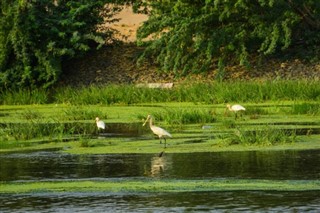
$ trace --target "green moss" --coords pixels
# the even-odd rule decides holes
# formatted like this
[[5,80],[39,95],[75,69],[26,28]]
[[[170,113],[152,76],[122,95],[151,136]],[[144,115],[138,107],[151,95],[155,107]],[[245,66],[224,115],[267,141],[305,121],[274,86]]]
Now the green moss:
[[297,191],[320,190],[320,181],[318,180],[309,181],[289,180],[278,181],[270,180],[255,180],[243,179],[221,180],[177,180],[173,179],[159,180],[146,179],[146,180],[121,180],[99,181],[70,181],[48,182],[36,182],[14,183],[1,183],[0,193],[26,193],[49,192],[89,192],[93,191],[96,192],[100,191],[107,192],[147,192],[151,193],[160,192],[182,192],[191,191],[195,192],[202,191],[227,191],[242,190],[283,191]]

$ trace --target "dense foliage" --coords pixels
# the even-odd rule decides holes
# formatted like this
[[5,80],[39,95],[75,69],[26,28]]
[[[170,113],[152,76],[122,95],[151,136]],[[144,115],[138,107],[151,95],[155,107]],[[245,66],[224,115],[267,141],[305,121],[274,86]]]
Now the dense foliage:
[[93,48],[103,44],[112,38],[113,31],[106,27],[102,27],[101,23],[117,21],[113,18],[114,13],[120,9],[114,5],[107,7],[106,3],[116,1],[98,0],[94,1],[88,0],[40,0],[0,0],[0,88],[39,87],[47,87],[56,82],[61,72],[61,64],[63,60],[69,57],[76,57]]
[[221,71],[226,63],[237,63],[247,66],[251,55],[264,56],[290,49],[297,49],[300,44],[301,49],[316,50],[320,45],[320,2],[316,0],[277,0],[260,0],[256,1],[236,0],[166,0],[162,1],[154,0],[136,2],[136,8],[149,14],[150,18],[140,29],[138,33],[139,44],[147,47],[142,59],[151,56],[166,71],[174,71],[178,74],[186,74],[192,72],[204,72],[217,64]]
[[199,73],[218,67],[221,72],[227,63],[238,63],[242,65],[248,65],[252,55],[268,55],[292,49],[301,52],[304,57],[308,55],[319,60],[320,32],[320,2],[315,0],[278,0],[260,0],[256,1],[236,0],[207,0],[203,1],[181,0],[147,0],[98,0],[94,1],[88,0],[0,0],[0,89],[7,88],[23,88],[48,87],[57,81],[62,71],[61,64],[67,59],[79,56],[91,49],[99,47],[109,41],[114,39],[112,30],[101,23],[118,21],[112,16],[120,10],[120,6],[131,2],[137,11],[148,13],[150,18],[138,31],[138,44],[145,45],[145,52],[139,59],[150,57],[166,71],[173,71],[177,74]]

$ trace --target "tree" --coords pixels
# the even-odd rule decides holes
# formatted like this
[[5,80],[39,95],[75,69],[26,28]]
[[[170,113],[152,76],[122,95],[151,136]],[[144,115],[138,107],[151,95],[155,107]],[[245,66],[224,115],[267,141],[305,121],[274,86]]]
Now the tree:
[[138,30],[138,44],[146,46],[145,51],[140,60],[151,57],[161,66],[164,71],[173,71],[177,74],[183,74],[204,72],[216,65],[221,69],[225,64],[237,62],[242,65],[248,65],[250,54],[263,56],[283,51],[299,42],[312,48],[320,46],[320,3],[316,0],[277,0],[259,0],[255,1],[241,0],[161,0],[137,1],[137,8],[149,14],[149,20]]
[[101,24],[107,22],[111,22],[118,21],[112,17],[121,8],[115,5],[105,4],[117,1],[98,0],[94,1],[90,0],[6,0],[0,0],[0,71],[0,88],[43,87],[48,87],[57,81],[61,72],[61,63],[67,58],[80,56],[89,50],[93,48],[99,47],[109,40],[113,40],[113,31],[108,28],[103,28]]

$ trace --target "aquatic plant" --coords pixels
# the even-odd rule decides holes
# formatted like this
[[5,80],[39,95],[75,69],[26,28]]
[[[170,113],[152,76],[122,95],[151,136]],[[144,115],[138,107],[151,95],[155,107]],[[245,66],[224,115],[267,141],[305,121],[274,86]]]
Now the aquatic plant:
[[78,106],[71,106],[64,110],[64,116],[61,117],[68,120],[93,120],[98,116],[105,118],[107,118],[108,117],[106,113],[99,109],[90,107],[90,108]]
[[63,138],[64,135],[69,135],[75,133],[75,128],[66,128],[66,124],[62,123],[55,119],[34,118],[22,123],[7,123],[4,127],[1,133],[2,137],[6,137],[8,141],[12,138],[16,140],[28,140],[36,138],[42,138],[46,137],[51,138]]
[[216,121],[215,117],[210,109],[166,109],[166,110],[154,112],[154,115],[157,120],[164,122],[171,125],[194,124],[192,123],[211,123]]
[[24,110],[21,114],[21,118],[22,118],[26,120],[31,120],[43,118],[43,115],[38,111],[31,109],[28,109]]
[[309,103],[306,102],[302,103],[294,103],[291,109],[291,114],[304,114],[315,115],[320,113],[320,104],[318,103]]
[[276,180],[232,179],[217,179],[185,180],[170,179],[162,180],[111,180],[113,179],[105,181],[89,181],[85,180],[61,181],[43,181],[39,182],[31,181],[19,183],[20,182],[12,182],[2,183],[0,190],[0,194],[5,193],[30,193],[53,192],[119,192],[123,193],[134,192],[138,193],[142,192],[157,193],[161,192],[172,193],[194,191],[192,192],[211,191],[229,191],[250,190],[257,191],[255,190],[266,191],[295,191],[318,190],[320,189],[320,180]]
[[233,133],[227,136],[227,141],[231,144],[241,144],[246,145],[244,144],[253,145],[273,145],[283,143],[292,143],[296,141],[296,130],[292,129],[292,130],[277,128],[271,125],[266,125],[266,126],[260,129],[252,130],[247,130],[243,128],[236,128]]

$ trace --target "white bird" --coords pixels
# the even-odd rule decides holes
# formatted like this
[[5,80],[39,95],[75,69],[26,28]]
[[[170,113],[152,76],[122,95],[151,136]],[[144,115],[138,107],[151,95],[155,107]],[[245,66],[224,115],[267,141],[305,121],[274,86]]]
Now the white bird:
[[96,123],[99,131],[100,128],[101,129],[105,129],[105,124],[101,119],[100,121],[99,117],[96,117],[95,121],[96,119]]
[[165,149],[166,147],[166,138],[169,137],[171,138],[172,136],[171,134],[162,128],[154,125],[153,124],[152,116],[150,115],[148,115],[147,118],[144,123],[143,126],[145,126],[145,125],[149,120],[149,124],[150,128],[154,134],[158,136],[160,140],[160,143],[162,143],[162,139],[164,139],[165,143]]
[[237,117],[237,112],[241,111],[245,111],[246,109],[242,106],[238,104],[232,105],[232,106],[229,104],[226,105],[226,106],[228,110],[235,113],[235,120]]

